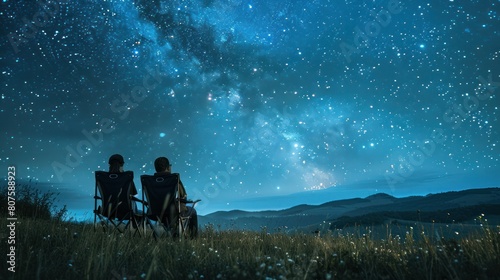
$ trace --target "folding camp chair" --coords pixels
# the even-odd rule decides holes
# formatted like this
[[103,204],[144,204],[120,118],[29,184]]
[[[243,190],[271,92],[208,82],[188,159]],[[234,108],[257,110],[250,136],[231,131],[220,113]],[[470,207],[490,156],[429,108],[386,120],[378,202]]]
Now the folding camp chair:
[[[148,207],[142,211],[148,219],[144,222],[153,229],[153,236],[156,238],[162,235],[157,233],[157,229],[163,229],[166,233],[175,237],[187,238],[189,225],[193,208],[201,200],[192,201],[179,198],[179,193],[180,175],[177,173],[169,173],[171,174],[151,175],[141,175],[141,181],[143,193],[143,207]],[[181,213],[181,203],[192,204],[187,213]]]
[[103,226],[112,226],[114,230],[121,232],[129,228],[131,224],[134,229],[138,232],[140,222],[143,216],[136,212],[135,201],[141,201],[131,195],[131,191],[133,184],[133,178],[134,176],[132,171],[128,171],[120,173],[111,173],[103,171],[95,171],[95,176],[96,184],[94,200],[94,228],[95,230],[98,217]]

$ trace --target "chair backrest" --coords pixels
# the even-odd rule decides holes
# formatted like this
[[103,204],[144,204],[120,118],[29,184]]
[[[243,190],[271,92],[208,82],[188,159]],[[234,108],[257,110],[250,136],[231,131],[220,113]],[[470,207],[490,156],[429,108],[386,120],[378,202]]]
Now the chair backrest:
[[132,171],[128,171],[119,173],[113,173],[102,171],[95,171],[96,187],[98,189],[101,196],[103,209],[102,213],[104,217],[122,219],[132,212],[132,202],[130,198],[130,193],[132,188],[134,175]]
[[157,217],[162,221],[166,221],[170,222],[174,216],[177,208],[175,204],[178,191],[178,186],[180,181],[180,177],[178,173],[170,173],[172,174],[150,175],[141,175],[141,180],[143,195],[145,195],[148,203],[148,210],[147,215],[151,217]]

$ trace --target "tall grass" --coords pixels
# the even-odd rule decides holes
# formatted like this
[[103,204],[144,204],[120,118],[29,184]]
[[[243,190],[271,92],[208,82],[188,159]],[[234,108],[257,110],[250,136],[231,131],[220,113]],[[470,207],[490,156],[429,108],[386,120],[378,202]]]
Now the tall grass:
[[[92,224],[69,222],[62,219],[66,209],[53,209],[54,195],[21,188],[18,207],[26,207],[25,211],[20,211],[15,229],[15,273],[8,270],[7,255],[11,250],[9,240],[11,233],[6,209],[0,210],[0,249],[5,258],[0,263],[0,279],[316,279],[498,279],[500,274],[500,227],[488,227],[483,216],[478,217],[480,230],[472,233],[469,229],[455,238],[443,237],[451,228],[439,231],[434,224],[419,223],[413,226],[401,226],[395,235],[388,224],[384,235],[380,236],[381,229],[375,227],[328,231],[323,236],[300,233],[268,233],[264,227],[261,231],[221,230],[209,225],[201,228],[199,238],[192,240],[174,240],[167,237],[156,240],[149,235],[134,235],[132,230],[121,233],[97,226],[97,231]],[[0,194],[0,202],[5,197]]]
[[[169,238],[161,238],[155,241],[152,237],[148,237],[110,231],[94,230],[93,225],[55,220],[26,219],[19,219],[16,229],[16,273],[7,271],[6,261],[1,262],[1,278],[6,279],[295,279],[494,279],[500,276],[500,228],[483,226],[482,231],[459,239],[442,239],[430,238],[424,231],[417,240],[411,232],[404,238],[388,236],[383,239],[374,238],[368,234],[323,235],[319,236],[303,234],[267,233],[264,229],[260,232],[228,230],[220,231],[211,226],[202,227],[199,238],[192,240],[173,240]],[[7,252],[6,237],[2,234],[1,252]],[[1,217],[1,229],[6,227],[6,217]]]
[[[37,184],[17,184],[15,187],[15,194],[11,198],[15,198],[15,217],[27,217],[37,219],[56,219],[60,220],[64,219],[67,213],[66,204],[62,207],[56,206],[58,193],[50,192],[44,192],[37,188]],[[8,206],[8,193],[7,186],[2,186],[0,189],[0,213],[7,216]]]

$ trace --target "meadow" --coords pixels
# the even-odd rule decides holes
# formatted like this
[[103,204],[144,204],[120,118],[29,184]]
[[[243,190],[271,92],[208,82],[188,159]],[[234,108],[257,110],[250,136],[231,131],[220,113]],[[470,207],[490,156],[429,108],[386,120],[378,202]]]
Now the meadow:
[[[23,219],[18,221],[16,229],[16,261],[15,272],[8,271],[6,260],[1,265],[2,279],[495,279],[500,277],[500,228],[483,227],[482,231],[459,239],[432,239],[422,233],[411,231],[404,239],[390,234],[384,239],[376,239],[367,234],[326,235],[273,233],[249,231],[218,230],[210,225],[204,227],[196,240],[176,240],[166,237],[156,240],[150,237],[94,229],[93,225],[51,220]],[[8,250],[7,237],[3,230],[1,247],[5,260]],[[2,217],[2,229],[6,228],[6,217]],[[413,238],[413,234],[421,235],[419,239]]]
[[[14,231],[15,247],[15,272],[8,270],[12,265],[8,263],[11,250],[9,242],[12,238],[6,209],[0,206],[0,235],[3,260],[0,265],[0,279],[500,279],[500,227],[483,223],[474,230],[468,230],[461,234],[459,228],[454,228],[455,237],[439,237],[426,225],[399,225],[397,235],[388,224],[383,235],[375,234],[371,227],[353,227],[331,231],[326,229],[319,234],[303,233],[268,232],[264,227],[260,231],[222,230],[216,225],[207,224],[201,227],[199,237],[191,240],[175,240],[167,236],[156,240],[149,234],[140,236],[131,231],[120,232],[109,230],[104,231],[101,226],[94,228],[93,224],[73,222],[62,219],[63,209],[51,217],[30,213],[18,218]],[[47,210],[50,199],[41,200],[44,207],[34,207]],[[485,216],[477,219],[485,221]],[[34,213],[44,212],[38,209]]]

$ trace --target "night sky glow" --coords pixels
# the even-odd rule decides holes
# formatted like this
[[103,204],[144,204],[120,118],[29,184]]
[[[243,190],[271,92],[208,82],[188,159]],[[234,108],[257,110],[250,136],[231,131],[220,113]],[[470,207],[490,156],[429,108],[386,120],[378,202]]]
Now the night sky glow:
[[15,165],[17,182],[28,182],[60,193],[59,199],[74,213],[90,215],[93,206],[94,170],[107,170],[107,159],[111,154],[120,153],[125,157],[125,169],[135,171],[135,183],[140,188],[139,175],[154,173],[153,160],[159,156],[167,156],[182,179],[190,197],[204,200],[197,208],[200,214],[229,209],[256,210],[287,208],[301,203],[320,203],[347,197],[363,197],[382,191],[395,196],[416,195],[468,188],[500,186],[499,100],[500,84],[500,1],[421,1],[399,2],[395,0],[359,1],[196,0],[21,1],[3,0],[1,4],[2,36],[1,44],[0,167],[6,178],[8,166]]

